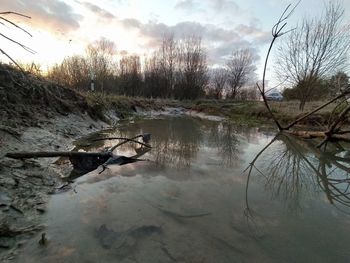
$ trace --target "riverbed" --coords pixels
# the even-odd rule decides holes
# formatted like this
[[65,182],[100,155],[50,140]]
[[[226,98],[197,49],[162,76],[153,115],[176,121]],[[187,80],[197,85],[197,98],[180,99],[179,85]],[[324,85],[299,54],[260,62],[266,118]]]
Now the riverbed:
[[[138,134],[150,133],[152,149],[141,157],[142,161],[121,166],[109,166],[103,173],[101,167],[74,180],[69,191],[52,196],[43,220],[46,226],[44,230],[25,244],[19,256],[13,262],[316,262],[348,262],[350,258],[348,246],[350,239],[350,220],[348,202],[348,165],[340,158],[348,158],[345,150],[333,150],[326,153],[314,151],[307,141],[297,142],[286,136],[278,136],[272,131],[262,131],[257,128],[238,127],[230,123],[185,117],[136,120],[119,124],[116,129],[103,131],[75,142],[78,149],[94,150],[112,146],[116,141],[93,142],[92,138],[109,137],[132,137]],[[118,148],[118,155],[132,156],[139,147],[133,143]],[[249,166],[256,156],[270,141],[274,142]],[[39,244],[42,233],[46,234],[47,242]],[[337,162],[331,161],[330,153],[336,157]]]

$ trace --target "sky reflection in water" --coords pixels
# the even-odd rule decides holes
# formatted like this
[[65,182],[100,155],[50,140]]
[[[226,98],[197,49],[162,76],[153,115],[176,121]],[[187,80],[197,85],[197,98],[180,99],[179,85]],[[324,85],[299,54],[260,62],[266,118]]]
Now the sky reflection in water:
[[[98,136],[122,136],[129,137],[147,132],[152,134],[151,142],[153,149],[141,158],[151,160],[122,166],[112,166],[101,174],[95,171],[78,178],[74,185],[75,191],[53,196],[46,219],[49,244],[46,248],[38,247],[37,239],[29,242],[18,262],[50,262],[346,262],[350,260],[348,245],[350,240],[349,216],[347,203],[348,167],[341,158],[346,158],[346,151],[330,147],[328,152],[316,151],[306,141],[297,141],[285,136],[278,136],[274,142],[257,160],[250,176],[244,171],[260,150],[275,137],[271,132],[261,132],[255,128],[237,127],[231,124],[188,118],[175,118],[156,120],[142,120],[129,124],[122,125],[116,130]],[[118,150],[118,154],[134,155],[133,144]],[[98,149],[104,146],[112,146],[116,141],[109,141],[104,143],[99,142],[89,147]],[[90,139],[78,142],[84,144]]]

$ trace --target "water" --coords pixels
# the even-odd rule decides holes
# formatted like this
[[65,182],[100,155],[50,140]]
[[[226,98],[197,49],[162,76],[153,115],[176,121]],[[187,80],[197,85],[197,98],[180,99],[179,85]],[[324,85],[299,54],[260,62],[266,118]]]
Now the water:
[[[294,140],[285,136],[278,136],[270,147],[259,156],[250,175],[246,169],[257,153],[275,137],[272,132],[261,132],[255,128],[240,128],[230,124],[186,118],[143,120],[121,125],[117,130],[101,133],[96,137],[117,136],[132,137],[137,134],[148,132],[152,134],[152,150],[141,157],[149,160],[121,166],[112,166],[99,175],[100,168],[75,180],[72,191],[52,196],[45,219],[48,244],[42,248],[38,243],[39,235],[26,245],[17,262],[237,262],[349,262],[350,222],[348,203],[348,165],[340,158],[348,158],[347,151],[330,147],[326,154],[313,148],[308,142]],[[135,144],[118,148],[118,154],[133,155]],[[112,146],[117,141],[105,141],[90,145],[90,149]],[[77,143],[84,144],[90,142],[91,137]]]

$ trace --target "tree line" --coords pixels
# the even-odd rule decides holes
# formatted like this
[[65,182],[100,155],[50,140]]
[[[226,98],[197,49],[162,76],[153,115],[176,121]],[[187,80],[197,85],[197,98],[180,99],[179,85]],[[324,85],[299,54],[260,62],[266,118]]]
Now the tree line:
[[[49,70],[49,77],[61,83],[78,90],[88,90],[91,77],[93,73],[97,89],[101,91],[133,96],[185,99],[195,99],[201,97],[220,99],[225,98],[245,100],[259,99],[258,91],[254,86],[257,80],[255,76],[256,67],[252,50],[248,48],[233,50],[223,66],[216,68],[208,67],[206,50],[202,46],[201,37],[192,35],[176,40],[172,34],[163,37],[158,49],[149,56],[142,58],[138,56],[116,51],[115,44],[106,39],[102,39],[88,46],[84,56],[74,56],[66,58],[61,64],[56,65]],[[306,17],[300,21],[294,29],[280,39],[275,57],[274,72],[283,90],[284,100],[298,100],[301,111],[309,100],[323,100],[336,95],[349,88],[349,78],[346,72],[349,68],[350,32],[350,25],[343,22],[345,9],[339,1],[325,3],[325,8],[320,16],[312,17]]]
[[[48,70],[48,77],[64,85],[80,91],[89,91],[92,78],[98,91],[134,96],[185,99],[192,99],[203,97],[219,99],[223,98],[240,99],[258,99],[257,90],[251,86],[256,82],[253,52],[249,48],[233,50],[226,60],[224,65],[218,68],[208,67],[206,50],[202,46],[201,36],[190,35],[176,40],[172,34],[163,37],[158,49],[149,56],[142,57],[124,52],[118,52],[114,43],[104,38],[88,45],[85,54],[68,57]],[[291,30],[279,40],[274,69],[285,99],[299,100],[301,111],[309,100],[322,100],[338,94],[346,89],[350,89],[349,76],[345,73],[349,71],[350,24],[343,21],[345,10],[340,1],[329,1],[320,16],[314,17],[305,17]],[[35,64],[25,65],[17,62],[8,55],[4,49],[0,51],[22,70],[29,71],[35,74],[42,74],[40,67]],[[9,23],[16,26],[11,20],[5,19],[4,15],[12,14],[27,17],[21,14],[10,12],[1,12],[0,18]],[[3,34],[3,37],[29,51],[33,51]],[[27,31],[17,26],[21,30],[30,35]]]
[[93,79],[96,90],[108,93],[112,93],[130,96],[139,96],[157,98],[193,99],[206,97],[220,99],[224,97],[235,99],[256,99],[256,93],[251,89],[242,89],[248,83],[256,68],[253,62],[253,55],[250,49],[238,49],[232,52],[231,56],[227,58],[225,67],[214,69],[208,67],[206,51],[203,47],[201,37],[192,35],[176,40],[172,34],[163,37],[158,49],[149,56],[141,58],[139,55],[129,54],[125,52],[117,52],[115,43],[103,38],[87,46],[85,55],[76,55],[65,58],[62,62],[51,67],[48,71],[49,78],[71,88],[81,91],[86,91],[90,90],[91,79]]

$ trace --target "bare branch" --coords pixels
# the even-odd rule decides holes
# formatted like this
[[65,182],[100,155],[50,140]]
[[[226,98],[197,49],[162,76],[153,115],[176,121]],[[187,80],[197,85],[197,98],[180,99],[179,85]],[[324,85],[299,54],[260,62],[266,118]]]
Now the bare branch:
[[0,49],[0,52],[3,54],[9,59],[20,69],[23,74],[25,74],[24,70],[20,67],[20,66],[14,59],[13,60],[11,56],[7,54],[4,50]]
[[7,11],[5,12],[0,12],[0,15],[5,15],[12,14],[20,16],[31,19],[31,17],[17,12]]
[[10,38],[1,33],[0,32],[0,36],[1,36],[18,45],[27,51],[33,54],[37,53],[36,52],[30,48]]
[[275,69],[277,74],[281,79],[285,79],[288,75],[288,81],[295,91],[300,102],[299,110],[303,110],[306,102],[315,97],[319,96],[319,93],[322,79],[340,70],[344,70],[348,65],[347,54],[350,49],[350,26],[341,22],[344,15],[344,9],[340,2],[329,2],[325,7],[325,11],[320,17],[310,18],[305,18],[301,23],[289,36],[286,40],[279,45],[277,55],[277,61]]
[[[20,13],[9,11],[5,11],[7,12],[0,12],[0,20],[4,21],[21,30],[30,36],[32,36],[30,33],[10,20],[3,17],[3,15],[7,15],[12,14],[30,19],[31,17],[25,15]],[[1,33],[0,32],[0,36],[18,45],[27,51],[33,54],[37,53],[36,52],[30,48],[11,38]],[[23,70],[15,60],[3,50],[1,49],[0,48],[0,52],[4,55],[11,61],[20,69],[23,74],[25,74],[24,70]],[[4,22],[0,22],[1,24],[5,26],[5,24]]]
[[318,111],[329,105],[335,101],[341,98],[347,96],[345,95],[350,94],[350,91],[347,91],[332,99],[326,103],[320,106],[314,110],[309,113],[306,114],[297,119],[291,123],[286,127],[284,128],[287,130],[291,128],[296,124],[301,121]]
[[23,28],[19,26],[15,23],[1,16],[0,15],[0,19],[7,22],[8,23],[12,25],[17,28],[18,28],[27,34],[32,37],[32,36],[28,31]]

